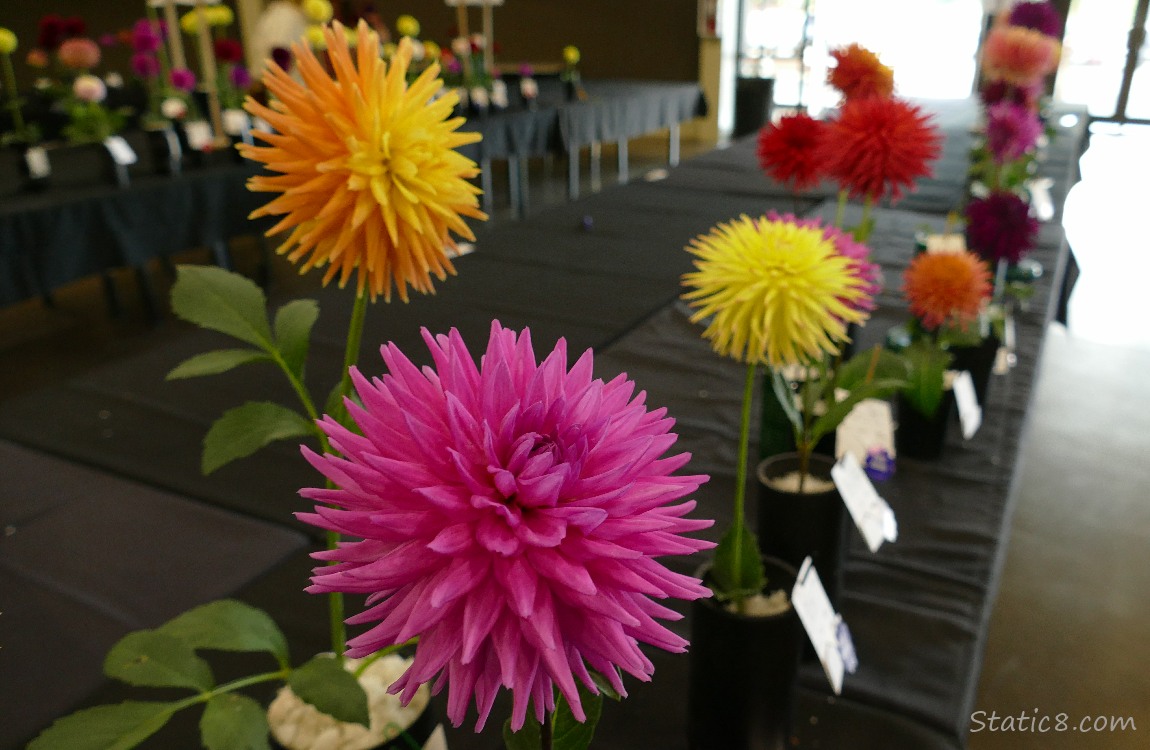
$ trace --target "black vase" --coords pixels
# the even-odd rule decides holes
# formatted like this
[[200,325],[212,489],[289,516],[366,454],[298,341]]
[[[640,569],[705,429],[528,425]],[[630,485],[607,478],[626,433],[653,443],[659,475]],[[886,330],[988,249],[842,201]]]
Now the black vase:
[[[760,463],[757,470],[759,485],[757,532],[763,554],[778,557],[797,569],[809,555],[831,601],[837,608],[842,582],[842,566],[848,539],[847,513],[837,488],[814,493],[806,492],[802,494],[775,488],[770,481],[799,470],[799,457],[795,452],[771,456]],[[815,453],[810,459],[809,475],[828,482],[835,459]]]
[[[798,661],[803,635],[800,621],[793,607],[772,616],[751,616],[732,613],[713,599],[693,601],[691,609],[692,616],[688,696],[688,746],[690,750],[781,750],[787,746],[791,726]],[[791,593],[797,574],[794,568],[774,558],[763,557],[768,581],[766,592],[783,589]]]
[[992,373],[1000,344],[998,337],[992,334],[976,345],[953,347],[948,350],[953,358],[950,365],[950,369],[958,371],[970,371],[979,405],[985,405]]
[[944,390],[943,398],[936,412],[928,417],[920,412],[900,394],[897,401],[897,422],[895,432],[895,445],[898,459],[905,457],[914,459],[933,460],[940,458],[944,450],[952,412],[956,409],[953,390]]

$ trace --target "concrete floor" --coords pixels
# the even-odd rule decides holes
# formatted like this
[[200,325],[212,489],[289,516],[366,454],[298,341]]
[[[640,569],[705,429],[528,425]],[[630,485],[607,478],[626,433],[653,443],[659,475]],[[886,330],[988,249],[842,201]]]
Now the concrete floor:
[[[1150,164],[1150,134],[1129,129],[1121,134],[1095,133],[1082,163],[1083,178],[1067,201],[1064,223],[1082,273],[1071,300],[1068,326],[1053,325],[1048,332],[1029,431],[1022,449],[1016,510],[1000,592],[994,611],[977,704],[969,746],[973,750],[1121,750],[1150,747],[1150,641],[1146,637],[1150,608],[1150,381],[1150,328],[1145,311],[1145,280],[1150,269],[1150,244],[1143,229],[1150,193],[1142,172],[1130,166]],[[1013,717],[1013,731],[1001,731],[1009,716]],[[1000,717],[991,731],[992,711]]]

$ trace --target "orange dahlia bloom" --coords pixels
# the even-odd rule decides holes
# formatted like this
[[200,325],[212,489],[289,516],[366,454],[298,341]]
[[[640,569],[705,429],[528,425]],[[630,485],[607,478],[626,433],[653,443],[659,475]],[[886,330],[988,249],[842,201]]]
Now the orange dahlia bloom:
[[451,232],[470,241],[475,238],[462,217],[487,218],[478,208],[479,189],[467,181],[479,173],[477,165],[454,149],[479,140],[479,133],[457,132],[464,119],[449,117],[458,100],[454,92],[435,98],[442,88],[438,66],[433,64],[408,86],[405,79],[413,51],[410,40],[404,40],[389,65],[379,57],[379,36],[361,21],[357,30],[355,59],[343,26],[337,23],[324,28],[332,77],[305,43],[292,45],[302,85],[273,63],[262,78],[273,99],[269,108],[249,98],[244,107],[273,126],[275,133],[254,133],[266,145],[240,146],[243,155],[280,174],[255,176],[248,181],[250,190],[281,194],[250,216],[283,216],[267,235],[292,230],[277,251],[300,265],[300,272],[325,265],[324,285],[338,276],[341,288],[357,272],[357,294],[390,299],[393,285],[401,300],[408,301],[408,287],[425,294],[434,292],[431,275],[442,281],[454,270],[447,252],[456,248]]
[[1022,87],[1035,84],[1057,69],[1061,52],[1061,43],[1056,39],[1029,28],[1000,23],[995,25],[988,34],[983,47],[982,60],[983,74],[990,81],[1000,80],[1013,85]]
[[956,325],[964,329],[979,316],[983,304],[991,295],[991,275],[986,263],[974,253],[968,251],[923,253],[915,257],[905,271],[903,289],[911,311],[927,329],[935,329],[944,325]]
[[878,200],[889,192],[892,203],[897,201],[905,190],[912,188],[916,180],[932,173],[931,163],[941,154],[942,136],[930,117],[917,106],[896,97],[870,97],[850,100],[843,105],[837,118],[829,122],[823,145],[827,173],[853,198],[861,197]]
[[891,97],[894,90],[894,77],[893,70],[882,63],[876,54],[856,43],[829,52],[837,64],[828,70],[827,83],[841,92],[845,101],[870,96]]

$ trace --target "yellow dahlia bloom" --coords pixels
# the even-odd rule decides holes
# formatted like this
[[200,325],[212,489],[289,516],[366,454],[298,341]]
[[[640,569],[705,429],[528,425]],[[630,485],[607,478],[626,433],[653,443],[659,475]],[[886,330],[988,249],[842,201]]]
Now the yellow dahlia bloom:
[[418,37],[421,29],[420,25],[417,19],[410,15],[405,14],[398,17],[396,21],[396,30],[401,36],[414,37]]
[[304,13],[308,20],[315,24],[322,24],[331,20],[334,14],[334,10],[330,0],[305,0],[303,7]]
[[851,259],[838,253],[832,240],[818,226],[802,226],[788,220],[741,217],[692,240],[686,250],[696,256],[695,271],[683,275],[683,284],[691,290],[682,295],[695,310],[692,322],[710,319],[703,334],[719,354],[747,362],[765,363],[774,368],[811,363],[825,354],[834,354],[847,339],[847,323],[862,323],[868,314],[852,305],[866,297],[868,282],[853,269]]
[[275,133],[256,133],[267,145],[241,145],[241,153],[279,174],[254,176],[248,183],[251,190],[281,194],[252,213],[252,218],[276,214],[283,217],[267,234],[291,231],[277,251],[300,263],[301,272],[325,265],[324,285],[337,276],[341,287],[357,272],[357,293],[390,299],[392,288],[407,302],[407,286],[426,294],[434,291],[431,275],[441,280],[454,271],[447,252],[456,248],[451,233],[473,241],[474,237],[462,216],[487,219],[478,206],[479,189],[467,181],[480,172],[475,163],[454,149],[479,140],[478,133],[457,132],[464,118],[450,118],[458,97],[450,93],[435,99],[442,86],[436,65],[430,66],[409,86],[405,80],[411,57],[410,41],[403,41],[390,65],[379,58],[379,37],[361,20],[354,60],[343,28],[338,22],[324,29],[333,79],[309,48],[298,43],[292,47],[303,85],[272,63],[262,79],[273,98],[269,108],[249,98],[245,105],[248,112],[269,122]]

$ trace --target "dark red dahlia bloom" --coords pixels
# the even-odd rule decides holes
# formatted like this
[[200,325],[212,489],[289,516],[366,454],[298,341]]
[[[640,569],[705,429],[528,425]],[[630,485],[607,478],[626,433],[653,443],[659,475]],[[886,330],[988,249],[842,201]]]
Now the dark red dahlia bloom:
[[826,130],[826,124],[802,113],[782,117],[777,123],[766,126],[759,133],[757,154],[761,167],[769,177],[798,191],[815,186],[825,176],[825,162],[822,152],[822,144]]
[[900,199],[904,191],[911,189],[918,178],[932,175],[931,163],[941,154],[942,136],[930,117],[917,106],[898,98],[869,97],[849,100],[842,107],[838,118],[828,123],[822,149],[829,175],[853,198],[880,199],[888,194],[892,203]]
[[243,53],[242,48],[239,42],[233,39],[225,38],[219,38],[214,43],[214,53],[217,60],[223,63],[237,63],[243,60]]
[[985,259],[993,263],[1004,260],[1010,263],[1017,263],[1035,247],[1039,230],[1039,221],[1030,214],[1029,204],[1021,197],[1011,192],[997,191],[984,198],[971,200],[966,209],[966,236],[968,247]]
[[38,23],[37,47],[50,52],[55,51],[65,38],[65,20],[57,14],[49,14],[42,17]]

